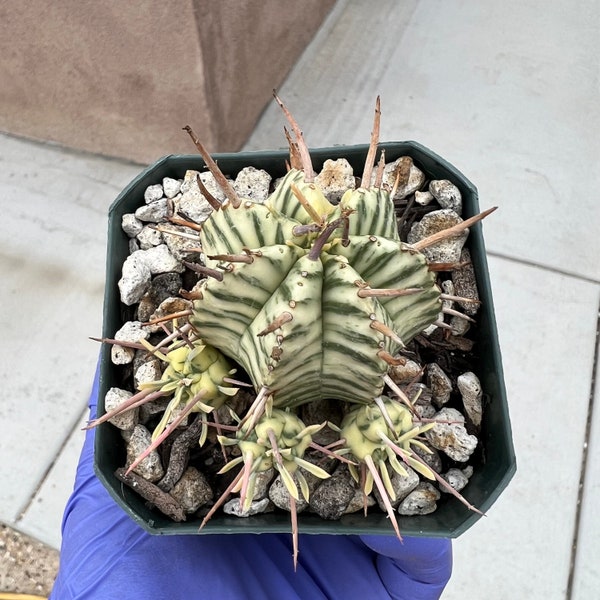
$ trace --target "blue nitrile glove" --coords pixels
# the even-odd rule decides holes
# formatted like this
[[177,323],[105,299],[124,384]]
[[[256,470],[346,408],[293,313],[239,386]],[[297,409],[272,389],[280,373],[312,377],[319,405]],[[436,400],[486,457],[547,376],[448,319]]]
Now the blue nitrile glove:
[[[50,599],[55,600],[83,599],[174,600],[214,599],[253,600],[322,600],[374,600],[394,598],[412,600],[431,600],[439,598],[450,576],[452,565],[451,542],[445,539],[405,538],[403,543],[393,536],[300,535],[297,572],[293,568],[291,534],[218,534],[191,536],[151,536],[139,527],[111,498],[93,472],[93,444],[94,430],[87,433],[77,471],[74,491],[66,507],[63,519],[60,568]],[[99,381],[96,377],[90,401],[91,419],[95,416]]]

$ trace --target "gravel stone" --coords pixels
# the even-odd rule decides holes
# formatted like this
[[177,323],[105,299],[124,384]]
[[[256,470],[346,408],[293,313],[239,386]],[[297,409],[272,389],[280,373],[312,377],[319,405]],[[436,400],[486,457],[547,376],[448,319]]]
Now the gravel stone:
[[270,502],[268,498],[264,498],[259,500],[253,500],[250,505],[250,507],[245,511],[243,510],[239,498],[233,498],[225,503],[223,507],[223,513],[239,517],[244,518],[267,512],[270,506]]
[[129,257],[140,256],[150,270],[151,275],[170,272],[183,272],[184,268],[181,264],[170,252],[166,244],[162,244],[145,250],[141,250]]
[[156,185],[151,185],[146,188],[144,195],[145,204],[149,204],[157,201],[163,198],[164,193],[163,188],[161,184],[154,184]]
[[179,193],[181,189],[182,181],[172,178],[167,177],[163,178],[162,187],[164,191],[164,194],[167,198],[172,199]]
[[158,223],[166,219],[168,214],[168,202],[166,198],[152,202],[137,209],[134,214],[140,221],[147,222]]
[[252,167],[246,167],[239,172],[233,184],[233,188],[240,198],[251,200],[255,202],[262,203],[269,197],[269,188],[272,178],[270,174],[263,170]]
[[202,506],[213,499],[213,492],[204,474],[193,467],[188,467],[180,479],[170,492],[170,495],[180,503],[186,513],[189,514],[196,512]]
[[123,346],[115,345],[111,345],[111,362],[116,365],[124,365],[129,364],[133,361],[135,354],[135,350],[131,348]]
[[412,382],[419,382],[422,378],[422,367],[415,361],[408,359],[404,365],[397,365],[390,367],[388,373],[395,383],[399,385]]
[[59,551],[17,531],[4,524],[0,524],[0,555],[2,559],[0,563],[0,591],[9,591],[14,594],[28,594],[46,598],[50,593],[59,567]]
[[[177,233],[170,234],[163,231],[163,238],[173,256],[180,261],[189,260],[193,250],[197,252],[201,242],[199,241],[198,232],[188,227],[169,224],[164,228]],[[192,239],[176,234],[182,232],[185,236],[192,235],[196,239]]]
[[428,442],[435,448],[443,452],[455,461],[462,462],[466,462],[476,448],[478,441],[476,437],[468,434],[464,426],[465,418],[458,410],[446,407],[440,410],[433,418],[437,421],[450,421],[453,423],[438,423],[431,429],[424,433]]
[[422,515],[430,514],[436,510],[437,506],[437,501],[441,497],[440,493],[431,483],[423,482],[404,499],[398,508],[398,513],[403,516]]
[[144,226],[140,233],[136,237],[139,243],[139,249],[144,250],[160,245],[163,241],[163,236],[161,232],[154,229],[149,226]]
[[138,250],[140,250],[140,246],[138,240],[135,238],[131,238],[129,241],[129,247],[128,245],[129,253],[130,254],[132,254]]
[[351,475],[347,469],[338,469],[332,477],[323,481],[310,496],[310,508],[322,518],[328,520],[337,520],[344,514],[350,502],[353,498],[355,494],[355,489]]
[[477,376],[472,372],[467,372],[457,377],[457,386],[461,394],[463,403],[467,416],[476,428],[481,427],[482,415],[482,398],[483,394],[481,384]]
[[152,279],[148,290],[141,299],[138,306],[137,315],[138,321],[147,322],[158,307],[164,300],[170,297],[176,296],[182,286],[182,279],[180,274],[172,272],[169,273],[159,274]]
[[414,193],[422,187],[425,181],[425,176],[423,172],[414,165],[411,157],[405,156],[385,165],[383,179],[383,184],[389,186],[390,191],[394,186],[398,174],[400,174],[397,190],[394,196],[393,200],[401,200]]
[[416,191],[414,196],[415,202],[423,206],[428,205],[434,198],[430,191],[425,191],[427,192]]
[[462,215],[462,196],[460,190],[453,183],[448,180],[432,180],[429,185],[429,191],[435,198],[442,208],[447,209],[451,209],[459,215]]
[[[413,224],[407,238],[408,244],[413,244],[431,235],[463,222],[462,220],[455,212],[449,209],[443,209],[426,214],[421,221]],[[460,261],[461,252],[468,236],[468,230],[462,233],[443,240],[422,250],[429,263],[454,263]]]
[[196,178],[199,175],[202,182],[211,195],[221,202],[225,200],[225,196],[211,173],[200,173],[196,171],[188,170],[181,187],[181,198],[175,201],[176,211],[195,223],[200,224],[204,222],[210,215],[213,209],[200,191]]
[[269,487],[271,482],[275,476],[276,470],[272,467],[268,469],[260,472],[256,474],[254,488],[254,500],[261,500],[268,497]]
[[127,213],[122,216],[122,228],[125,233],[131,238],[133,238],[139,234],[142,230],[144,226],[142,222],[135,215],[131,213]]
[[135,384],[139,388],[140,384],[148,383],[159,380],[161,378],[162,374],[161,362],[157,359],[154,358],[143,363],[135,370],[134,377]]
[[[146,450],[151,443],[151,433],[143,425],[137,424],[134,429],[130,439],[127,445],[127,459],[126,464],[128,468],[142,452]],[[159,454],[155,449],[132,471],[149,481],[154,482],[159,480],[164,476],[164,471]]]
[[[460,263],[465,263],[465,266],[453,270],[451,276],[454,286],[456,295],[475,300],[479,300],[478,290],[473,266],[471,260],[471,256],[469,250],[464,248],[460,256]],[[478,311],[480,304],[463,302],[458,302],[464,313],[470,316],[474,316]]]
[[355,180],[352,167],[348,161],[344,158],[335,160],[330,159],[326,160],[321,171],[315,178],[315,183],[329,201],[334,204],[338,203],[346,190],[351,190],[355,189]]
[[150,285],[152,273],[142,254],[143,251],[137,251],[127,257],[122,268],[122,276],[118,283],[121,301],[126,305],[130,306],[140,301],[142,297]]
[[431,391],[433,403],[440,408],[450,400],[452,389],[452,383],[450,379],[437,363],[431,363],[427,365],[427,384]]
[[[463,470],[455,468],[451,468],[446,473],[441,475],[448,483],[453,489],[457,491],[461,491],[468,484],[469,478],[465,472],[467,469]],[[443,486],[439,488],[441,491],[446,493],[450,493]]]
[[[121,430],[132,430],[138,423],[139,408],[134,408],[109,419],[109,422]],[[107,392],[105,398],[105,408],[107,412],[110,411],[119,406],[133,396],[132,392],[115,387],[111,387]]]
[[[359,489],[355,488],[354,495],[347,507],[344,514],[349,514],[357,512],[363,510],[365,505],[365,497],[363,492]],[[367,508],[375,506],[376,502],[372,495],[366,496],[366,504]]]

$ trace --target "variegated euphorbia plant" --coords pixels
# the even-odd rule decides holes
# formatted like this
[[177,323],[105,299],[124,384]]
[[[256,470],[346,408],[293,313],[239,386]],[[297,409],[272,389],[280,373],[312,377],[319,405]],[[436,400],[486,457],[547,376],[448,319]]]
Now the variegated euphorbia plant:
[[[387,375],[390,365],[398,364],[398,354],[414,336],[439,319],[443,296],[421,250],[443,238],[460,233],[488,213],[465,220],[461,224],[410,246],[399,239],[392,191],[382,184],[384,160],[375,165],[379,132],[379,99],[377,103],[371,142],[360,186],[346,192],[336,206],[328,201],[316,184],[308,148],[294,119],[276,96],[290,123],[293,134],[286,132],[290,146],[290,169],[264,204],[239,197],[190,127],[186,128],[227,199],[221,203],[209,195],[198,176],[198,185],[215,210],[200,228],[199,237],[205,265],[186,262],[187,267],[205,276],[194,304],[189,326],[199,341],[223,353],[247,373],[256,391],[256,399],[240,420],[236,436],[220,438],[224,446],[238,445],[241,453],[222,470],[243,464],[241,471],[205,519],[204,524],[232,491],[238,491],[246,507],[251,500],[255,474],[274,465],[281,474],[290,493],[296,557],[297,545],[293,498],[297,498],[297,482],[306,497],[309,492],[298,466],[322,478],[328,474],[303,459],[315,427],[306,427],[293,412],[300,405],[323,398],[357,404],[342,423],[343,448],[335,454],[352,465],[351,470],[367,494],[375,481],[396,531],[400,535],[389,497],[393,497],[387,465],[402,474],[403,468],[398,459],[416,468],[423,476],[443,482],[411,448],[421,443],[415,438],[430,426],[414,421],[411,403]],[[170,371],[150,388],[155,391],[176,390],[181,386],[170,359]],[[226,380],[227,368],[222,367],[214,384],[215,389],[230,393]],[[391,391],[395,398],[384,397],[386,385]]]

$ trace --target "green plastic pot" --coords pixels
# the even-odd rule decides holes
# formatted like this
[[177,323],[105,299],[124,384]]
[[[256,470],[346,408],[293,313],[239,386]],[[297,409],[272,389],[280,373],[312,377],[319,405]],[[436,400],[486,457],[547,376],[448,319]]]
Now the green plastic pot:
[[[480,437],[479,464],[474,464],[474,473],[463,493],[470,502],[484,512],[488,511],[517,471],[496,324],[485,249],[480,224],[476,224],[470,231],[468,242],[475,270],[482,305],[478,315],[475,340],[478,358],[471,368],[481,380],[486,400]],[[170,535],[189,534],[290,532],[289,514],[274,513],[244,518],[222,515],[214,516],[200,532],[200,519],[176,523],[146,505],[145,501],[114,477],[115,470],[125,464],[125,446],[118,430],[107,422],[97,428],[95,446],[95,469],[99,478],[117,503],[143,528],[151,534]],[[161,182],[164,177],[183,178],[188,169],[203,170],[205,162],[197,155],[170,155],[161,159],[146,169],[123,190],[109,210],[108,245],[103,332],[104,337],[112,337],[125,321],[132,318],[131,309],[121,304],[117,283],[121,275],[121,267],[128,254],[128,239],[121,229],[122,214],[133,212],[144,203],[144,192],[147,186]],[[477,189],[466,177],[446,161],[417,142],[384,142],[379,149],[385,149],[387,162],[402,156],[410,156],[429,179],[449,179],[460,189],[463,199],[463,218],[479,213]],[[407,535],[437,537],[457,537],[471,527],[480,517],[448,494],[443,494],[436,511],[428,516],[398,517],[401,532]],[[362,512],[344,516],[340,521],[325,521],[315,515],[304,513],[298,515],[299,531],[306,534],[376,534],[395,535],[386,514],[371,511],[366,518]],[[243,168],[249,166],[264,169],[274,177],[284,175],[287,150],[230,154],[219,154],[214,156],[223,172],[233,177]],[[346,146],[311,150],[314,168],[318,170],[326,159],[346,158],[357,172],[361,172],[369,146]],[[110,362],[110,347],[105,343],[102,348],[98,416],[105,412],[104,397],[110,386],[122,386],[122,371]]]

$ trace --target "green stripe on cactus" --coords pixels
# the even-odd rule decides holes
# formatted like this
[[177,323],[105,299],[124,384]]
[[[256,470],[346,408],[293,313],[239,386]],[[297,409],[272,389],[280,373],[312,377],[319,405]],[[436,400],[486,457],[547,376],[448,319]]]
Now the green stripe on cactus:
[[375,188],[371,189],[360,188],[346,191],[338,206],[338,210],[349,209],[355,212],[350,220],[349,235],[373,235],[399,241],[399,237],[394,206],[389,197],[389,193],[383,190]]
[[293,190],[292,186],[296,186],[299,191],[306,199],[316,214],[324,218],[331,214],[334,210],[334,206],[328,202],[320,190],[311,184],[305,182],[305,176],[303,172],[292,168],[281,181],[267,201],[266,204],[280,214],[304,224],[312,223],[315,219],[311,216],[298,200]]

